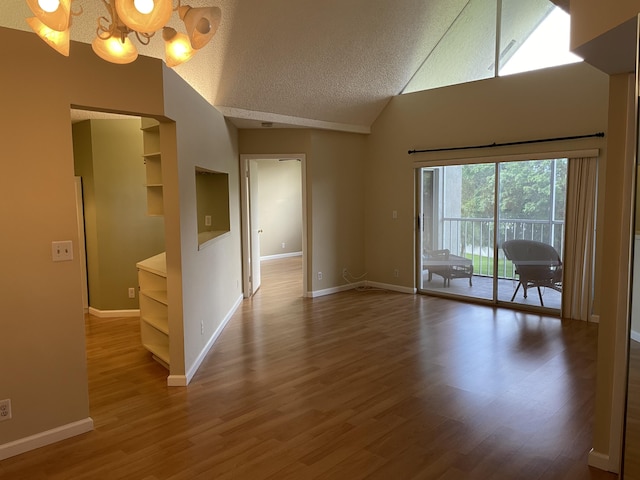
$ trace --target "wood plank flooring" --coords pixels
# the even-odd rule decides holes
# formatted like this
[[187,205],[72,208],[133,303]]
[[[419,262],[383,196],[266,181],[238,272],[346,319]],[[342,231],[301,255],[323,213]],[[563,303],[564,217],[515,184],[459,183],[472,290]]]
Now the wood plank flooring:
[[87,319],[87,347],[91,409],[95,431],[0,462],[0,479],[13,479],[272,480],[355,479],[613,479],[617,476],[586,467],[591,444],[597,336],[596,325],[435,298],[377,291],[351,291],[314,299],[302,298],[300,258],[263,262],[263,284],[254,298],[243,302],[187,389],[166,387],[166,370],[156,364],[140,346],[137,319]]

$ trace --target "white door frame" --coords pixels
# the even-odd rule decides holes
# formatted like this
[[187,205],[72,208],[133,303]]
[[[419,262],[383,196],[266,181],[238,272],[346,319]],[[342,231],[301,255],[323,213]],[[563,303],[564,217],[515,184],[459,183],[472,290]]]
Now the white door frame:
[[270,160],[283,158],[292,159],[296,159],[301,162],[302,204],[302,234],[303,296],[306,295],[308,282],[307,281],[307,262],[308,236],[307,201],[307,175],[306,154],[241,154],[240,159],[241,214],[243,283],[243,292],[245,299],[251,296],[252,290],[249,278],[251,269],[250,267],[251,249],[250,235],[251,233],[249,192],[247,186],[247,179],[250,175],[249,162],[252,160]]

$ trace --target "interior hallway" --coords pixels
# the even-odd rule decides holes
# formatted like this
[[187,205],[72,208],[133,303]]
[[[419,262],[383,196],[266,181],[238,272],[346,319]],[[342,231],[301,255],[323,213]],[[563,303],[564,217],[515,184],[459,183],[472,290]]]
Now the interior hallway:
[[87,347],[91,409],[95,431],[0,462],[0,478],[23,479],[278,479],[503,479],[613,479],[618,477],[586,467],[587,454],[591,446],[597,329],[595,325],[427,297],[377,291],[344,293],[313,299],[302,298],[301,258],[262,262],[263,284],[254,298],[243,302],[187,389],[166,387],[166,370],[152,360],[139,343],[138,319],[87,319]]

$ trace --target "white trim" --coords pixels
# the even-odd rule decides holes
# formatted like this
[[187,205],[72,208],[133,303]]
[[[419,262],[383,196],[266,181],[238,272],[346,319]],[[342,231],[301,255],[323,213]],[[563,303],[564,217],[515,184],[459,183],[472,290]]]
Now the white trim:
[[[414,168],[434,166],[446,166],[452,164],[470,164],[492,162],[491,163],[530,160],[540,160],[562,158],[594,158],[599,156],[599,149],[594,149],[577,150],[561,151],[535,152],[523,154],[503,155],[469,156],[460,155],[454,158],[447,155],[446,158],[434,158],[431,160],[416,160],[414,163]],[[432,152],[428,155],[432,158],[434,154],[443,152]],[[425,153],[414,155],[427,155]]]
[[189,382],[186,375],[169,375],[167,378],[167,386],[172,387],[187,387]]
[[364,281],[358,282],[325,289],[321,290],[313,291],[309,291],[305,293],[305,297],[310,298],[315,298],[342,292],[354,289],[365,286],[365,282]]
[[634,331],[636,330],[631,330],[630,336],[631,340],[633,340],[636,342],[640,342],[640,332]]
[[240,295],[221,323],[212,335],[205,346],[200,353],[185,375],[169,375],[167,379],[167,386],[187,386],[193,378],[212,347],[232,317],[243,301],[243,296]]
[[300,252],[293,252],[281,254],[262,256],[260,258],[261,261],[266,261],[293,257],[302,256],[302,251],[298,251]]
[[49,430],[14,441],[0,445],[0,461],[8,458],[14,456],[75,436],[86,433],[94,429],[93,419],[90,416],[82,420],[74,422]]
[[390,284],[368,281],[359,281],[361,282],[352,283],[335,287],[333,287],[321,290],[306,292],[305,297],[310,298],[314,298],[333,294],[358,288],[368,287],[410,294],[417,294],[417,289],[410,287],[406,287]]
[[244,109],[224,106],[214,106],[227,118],[233,119],[248,120],[259,122],[269,122],[277,124],[282,124],[282,126],[294,126],[339,131],[362,134],[370,134],[371,130],[370,126],[353,124],[338,123],[293,116]]
[[418,289],[411,287],[407,287],[391,284],[381,283],[379,282],[367,281],[365,286],[376,288],[397,292],[401,293],[412,294],[416,294]]
[[99,318],[115,318],[132,317],[136,317],[140,315],[140,309],[120,310],[99,310],[89,306],[88,313]]
[[615,473],[619,473],[617,465],[613,466],[611,465],[611,461],[609,455],[591,449],[588,456],[588,465],[598,469]]
[[592,323],[600,324],[600,316],[595,314],[591,314],[589,322]]

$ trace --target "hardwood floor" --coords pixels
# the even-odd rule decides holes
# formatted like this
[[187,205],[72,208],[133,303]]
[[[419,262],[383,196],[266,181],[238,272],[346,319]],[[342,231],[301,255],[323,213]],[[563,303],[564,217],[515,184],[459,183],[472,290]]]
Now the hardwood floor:
[[614,479],[618,477],[587,467],[587,455],[591,445],[597,332],[595,325],[428,297],[376,291],[352,291],[314,299],[302,298],[300,258],[263,263],[263,284],[254,298],[243,302],[188,388],[166,388],[166,370],[154,363],[140,345],[137,319],[102,320],[87,318],[87,347],[91,409],[95,431],[0,462],[0,479],[210,479],[223,480],[392,479]]

